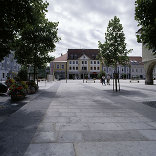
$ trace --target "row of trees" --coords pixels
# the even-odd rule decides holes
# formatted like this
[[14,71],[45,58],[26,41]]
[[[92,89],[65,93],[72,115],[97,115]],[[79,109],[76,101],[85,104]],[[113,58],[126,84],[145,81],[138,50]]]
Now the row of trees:
[[14,1],[6,0],[1,0],[0,3],[0,24],[0,61],[12,51],[14,51],[18,63],[25,66],[30,65],[34,67],[34,73],[36,69],[36,67],[40,68],[42,66],[46,63],[52,60],[53,58],[49,56],[49,52],[53,52],[55,48],[55,43],[59,41],[60,39],[57,35],[58,28],[58,23],[48,21],[48,19],[46,19],[46,14],[48,5],[49,5],[47,1],[41,0],[12,0]]

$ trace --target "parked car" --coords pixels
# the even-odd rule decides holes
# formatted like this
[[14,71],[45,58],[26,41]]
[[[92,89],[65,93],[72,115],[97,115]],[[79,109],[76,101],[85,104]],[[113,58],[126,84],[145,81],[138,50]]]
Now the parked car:
[[8,85],[4,85],[6,84],[0,82],[0,93],[6,93],[8,89],[7,86]]

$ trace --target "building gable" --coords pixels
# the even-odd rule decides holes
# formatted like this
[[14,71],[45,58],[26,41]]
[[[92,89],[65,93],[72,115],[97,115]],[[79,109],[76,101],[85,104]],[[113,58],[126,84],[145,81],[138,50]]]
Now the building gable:
[[84,54],[79,58],[77,59],[81,60],[89,60],[90,58]]

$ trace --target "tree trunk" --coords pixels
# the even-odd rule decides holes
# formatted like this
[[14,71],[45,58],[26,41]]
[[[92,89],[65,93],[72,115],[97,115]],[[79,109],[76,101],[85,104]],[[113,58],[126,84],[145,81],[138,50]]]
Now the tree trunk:
[[36,71],[36,66],[34,64],[34,81],[35,83]]
[[115,87],[116,93],[118,91],[117,88],[117,65],[115,65]]
[[113,92],[114,90],[114,72],[113,74]]

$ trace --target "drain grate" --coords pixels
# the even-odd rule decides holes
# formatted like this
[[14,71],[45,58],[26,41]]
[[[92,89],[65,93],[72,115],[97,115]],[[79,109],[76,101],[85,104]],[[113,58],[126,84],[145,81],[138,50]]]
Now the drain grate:
[[145,101],[147,102],[144,102],[142,103],[151,107],[156,108],[156,101]]

